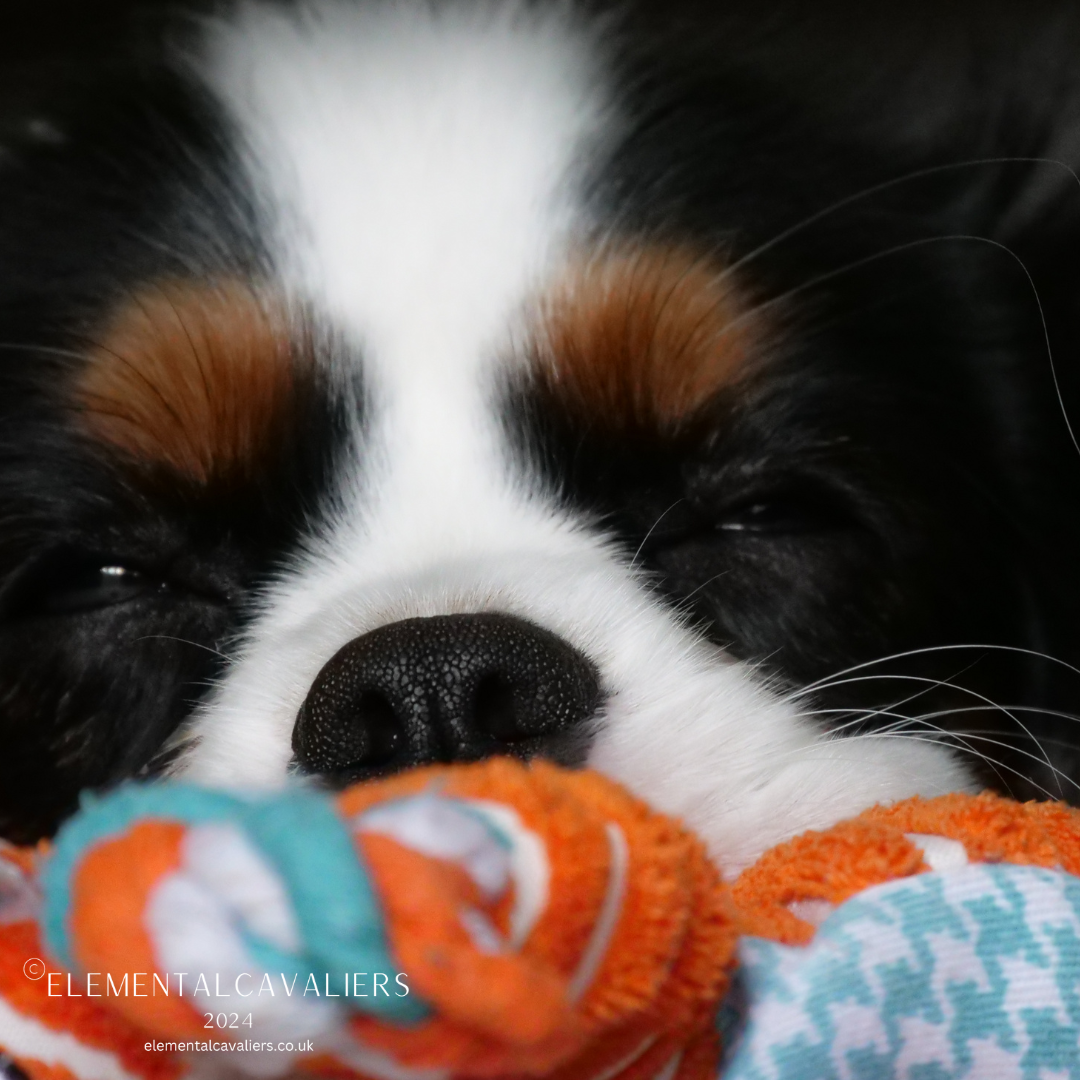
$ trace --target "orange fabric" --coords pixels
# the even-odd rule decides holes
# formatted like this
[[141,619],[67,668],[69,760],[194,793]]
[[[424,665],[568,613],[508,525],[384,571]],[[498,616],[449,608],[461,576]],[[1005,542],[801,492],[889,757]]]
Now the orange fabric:
[[564,979],[571,977],[589,941],[606,892],[610,868],[610,850],[604,831],[604,817],[599,808],[580,796],[569,781],[572,774],[537,762],[529,767],[508,759],[499,760],[449,771],[444,788],[446,795],[503,803],[511,807],[524,826],[540,838],[547,852],[550,874],[547,904],[529,935],[524,950],[538,962],[549,966]]
[[927,869],[920,852],[897,828],[858,817],[821,832],[809,831],[767,851],[757,862],[742,872],[731,889],[732,899],[738,911],[740,932],[769,938],[789,944],[804,944],[812,938],[815,927],[793,914],[787,905],[804,900],[823,900],[837,905],[865,888]]
[[1062,869],[1072,874],[1080,874],[1080,812],[1061,803],[1037,802],[1020,803],[986,792],[977,796],[954,794],[932,799],[912,798],[888,807],[874,807],[863,815],[863,819],[888,825],[903,832],[938,835],[962,842],[971,861],[1012,863]]
[[346,1065],[329,1054],[323,1053],[317,1053],[297,1061],[295,1069],[296,1075],[316,1077],[320,1080],[382,1080],[361,1072]]
[[[700,841],[674,820],[657,814],[610,781],[594,772],[560,773],[552,766],[537,762],[536,772],[561,777],[582,804],[590,807],[601,822],[612,821],[622,829],[629,850],[630,864],[622,915],[583,1007],[606,1024],[648,1009],[646,1021],[669,1031],[693,1021],[702,1002],[716,1004],[727,985],[727,961],[734,958],[735,932],[718,873],[709,860]],[[558,861],[559,847],[552,848]]]
[[[356,786],[337,797],[337,809],[348,821],[377,803],[427,791],[473,801],[489,801],[510,809],[546,849],[550,872],[545,907],[519,949],[490,949],[473,939],[467,920],[480,914],[505,940],[515,899],[512,884],[500,898],[487,898],[455,862],[424,856],[386,835],[356,831],[355,842],[382,904],[393,954],[417,995],[432,1005],[435,1016],[416,1025],[396,1025],[356,1013],[347,1030],[368,1048],[388,1054],[404,1066],[443,1069],[458,1077],[522,1080],[543,1075],[550,1080],[650,1080],[671,1065],[674,1080],[706,1080],[716,1074],[720,1048],[713,1021],[733,965],[737,933],[756,934],[794,945],[811,940],[815,928],[790,910],[799,901],[842,903],[868,887],[929,870],[920,850],[905,834],[927,834],[961,841],[973,861],[999,861],[1055,867],[1080,875],[1080,813],[1061,804],[1012,802],[990,794],[907,800],[819,831],[810,831],[773,848],[725,888],[698,838],[600,775],[544,764],[494,760],[470,765],[436,766]],[[179,867],[184,828],[148,820],[88,851],[72,882],[72,930],[80,965],[103,972],[154,971],[154,952],[142,920],[148,893],[163,876]],[[95,1047],[110,1049],[146,1080],[177,1080],[178,1062],[142,1051],[143,1036],[127,1020],[166,1035],[200,1037],[201,1021],[184,1002],[167,998],[45,998],[44,986],[22,977],[21,963],[42,950],[32,926],[0,927],[0,994],[14,1007]],[[577,999],[570,992],[614,883],[612,830],[624,837],[628,853],[625,887],[602,958]],[[299,1069],[323,1080],[369,1080],[325,1054],[300,1063]],[[32,1080],[75,1080],[32,1061]]]
[[[578,1047],[586,1036],[585,1024],[574,1017],[565,999],[563,979],[549,965],[518,953],[486,953],[476,949],[460,916],[465,907],[483,911],[481,900],[470,879],[455,866],[421,856],[386,837],[369,834],[362,838],[363,851],[376,880],[386,884],[379,890],[397,960],[409,977],[411,990],[438,1007],[438,1015],[421,1025],[405,1028],[358,1020],[353,1029],[365,1043],[392,1053],[397,1060],[413,1066],[466,1069],[479,1076],[506,1071],[513,1060],[526,1070],[543,1071]],[[409,881],[408,889],[393,888],[394,881]]]
[[602,1035],[570,1062],[547,1075],[544,1080],[587,1080],[610,1073],[611,1080],[653,1080],[671,1061],[676,1054],[681,1054],[680,1064],[673,1080],[680,1076],[685,1080],[715,1080],[720,1056],[720,1042],[713,1024],[709,1023],[703,1032],[690,1036],[685,1034],[660,1036],[641,1030],[635,1023]]
[[[405,1031],[361,1017],[351,1023],[356,1036],[411,1066],[446,1068],[476,1076],[526,1075],[589,1076],[615,1065],[652,1033],[658,1044],[626,1079],[657,1072],[689,1032],[711,1022],[734,956],[735,931],[724,889],[700,842],[674,821],[657,814],[597,773],[563,770],[549,764],[496,760],[467,766],[434,767],[344,793],[338,807],[349,818],[376,803],[426,790],[464,799],[490,801],[512,808],[522,824],[540,838],[548,854],[550,873],[547,904],[520,951],[492,956],[479,952],[461,923],[462,908],[481,904],[475,891],[456,867],[452,873],[381,836],[364,835],[359,842],[384,902],[394,952],[418,994],[437,1008],[436,1018]],[[611,828],[622,834],[628,850],[625,884],[611,934],[595,972],[578,1001],[569,1000],[569,987],[588,948],[613,880]],[[484,914],[505,931],[506,902],[487,907]],[[395,885],[409,879],[408,890]]]
[[[183,1070],[175,1056],[145,1052],[146,1034],[128,1022],[110,1006],[116,999],[109,1000],[66,995],[67,974],[49,960],[35,926],[28,922],[0,926],[0,996],[14,1009],[52,1031],[68,1033],[88,1047],[113,1052],[127,1070],[148,1080],[176,1080]],[[47,971],[41,979],[31,981],[23,974],[23,964],[31,957],[42,958]],[[61,976],[53,981],[54,996],[49,996],[49,972]],[[73,976],[73,989],[84,989]],[[54,995],[57,988],[63,988],[63,995]]]
[[150,1032],[175,1038],[198,1038],[203,1036],[202,1020],[192,1008],[177,996],[154,995],[152,973],[158,969],[154,948],[145,925],[144,916],[148,895],[162,878],[178,869],[182,860],[180,848],[186,831],[181,824],[147,819],[118,837],[100,842],[86,853],[72,880],[70,921],[73,954],[82,970],[114,975],[117,985],[126,973],[147,973],[147,997],[115,996],[108,998],[113,1008]]
[[936,835],[963,843],[971,861],[1037,865],[1080,874],[1080,812],[1059,803],[1020,803],[989,793],[977,795],[952,794],[932,799],[912,798],[890,806],[875,806],[854,819],[820,832],[810,831],[772,849],[739,876],[731,889],[741,931],[795,945],[812,939],[815,928],[789,911],[789,905],[798,901],[821,900],[838,905],[867,887],[928,870],[919,850],[904,834]]
[[704,1029],[694,1036],[684,1050],[680,1063],[673,1080],[716,1080],[721,1056],[721,1040],[714,1023],[709,1023]]

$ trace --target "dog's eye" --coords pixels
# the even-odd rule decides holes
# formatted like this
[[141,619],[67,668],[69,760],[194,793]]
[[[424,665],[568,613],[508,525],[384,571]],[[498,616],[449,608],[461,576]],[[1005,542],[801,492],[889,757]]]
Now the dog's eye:
[[706,493],[692,494],[672,505],[654,519],[651,527],[636,549],[644,557],[679,548],[688,543],[695,545],[757,540],[829,534],[858,528],[859,523],[853,510],[828,492],[783,490],[764,491],[733,500]]
[[141,572],[122,565],[109,563],[98,567],[89,566],[76,569],[72,572],[55,580],[42,597],[42,608],[47,613],[57,613],[116,605],[145,595],[148,591],[166,588],[163,583],[154,582]]
[[46,558],[31,568],[16,581],[4,605],[6,615],[10,618],[59,615],[110,607],[142,598],[152,593],[167,591],[167,586],[163,581],[123,563],[106,557],[90,557],[66,554],[58,554]]
[[850,524],[850,518],[838,508],[832,500],[790,493],[779,493],[742,501],[722,510],[715,522],[715,529],[728,533],[789,534],[830,531]]

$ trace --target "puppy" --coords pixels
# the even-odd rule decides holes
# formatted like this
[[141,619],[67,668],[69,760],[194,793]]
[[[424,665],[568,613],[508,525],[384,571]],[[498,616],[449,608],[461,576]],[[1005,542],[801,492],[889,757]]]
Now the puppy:
[[23,29],[6,67],[0,195],[0,823],[5,835],[23,842],[51,832],[85,789],[164,772],[218,785],[277,785],[298,774],[336,785],[422,763],[506,753],[595,766],[696,827],[729,870],[790,834],[846,817],[872,803],[993,783],[1020,794],[1068,795],[1078,771],[1068,712],[1074,709],[1078,457],[1069,426],[1077,339],[1080,113],[1074,70],[1080,20],[1070,6],[864,14],[838,4],[574,3],[521,0],[242,0],[191,10],[52,7]]

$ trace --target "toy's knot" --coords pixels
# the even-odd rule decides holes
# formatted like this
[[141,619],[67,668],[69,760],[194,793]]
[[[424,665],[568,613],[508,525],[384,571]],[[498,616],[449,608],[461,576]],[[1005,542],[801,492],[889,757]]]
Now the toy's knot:
[[[356,859],[352,834],[326,797],[299,791],[253,802],[182,786],[130,787],[91,803],[60,834],[45,873],[45,931],[53,952],[73,971],[99,973],[105,990],[123,985],[129,990],[116,993],[115,1008],[143,1026],[161,1034],[194,1037],[204,1029],[203,1013],[228,1007],[252,1016],[251,1032],[297,1041],[333,1030],[348,1005],[345,981],[354,972],[379,973],[387,986],[399,970],[388,949],[381,911],[364,867]],[[364,1010],[400,1022],[415,1021],[427,1012],[417,996],[384,994],[363,1003]],[[131,990],[137,974],[142,981],[138,994]]]
[[359,1072],[419,1069],[474,1075],[539,1074],[580,1062],[594,1072],[631,1058],[643,1069],[661,1070],[694,1041],[698,1057],[716,1050],[710,1024],[734,955],[734,930],[721,884],[701,845],[690,833],[595,774],[496,760],[474,765],[419,770],[389,780],[358,785],[335,798],[305,789],[250,800],[183,786],[130,786],[88,805],[62,831],[44,875],[46,936],[52,951],[69,969],[138,990],[116,996],[115,1008],[140,1028],[168,1036],[198,1037],[207,1012],[228,1008],[249,1016],[249,1037],[316,1041],[328,1059]]

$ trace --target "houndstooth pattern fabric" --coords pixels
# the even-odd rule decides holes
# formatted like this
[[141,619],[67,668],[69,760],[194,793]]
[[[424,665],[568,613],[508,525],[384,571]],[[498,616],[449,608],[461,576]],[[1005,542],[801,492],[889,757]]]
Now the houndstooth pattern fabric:
[[1080,1080],[1080,877],[1032,867],[976,864],[942,873],[928,873],[878,886],[841,905],[823,922],[810,946],[788,947],[758,938],[744,938],[741,951],[741,1004],[722,1078],[733,1080]]

